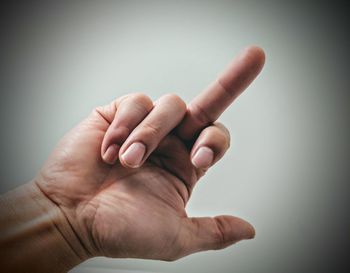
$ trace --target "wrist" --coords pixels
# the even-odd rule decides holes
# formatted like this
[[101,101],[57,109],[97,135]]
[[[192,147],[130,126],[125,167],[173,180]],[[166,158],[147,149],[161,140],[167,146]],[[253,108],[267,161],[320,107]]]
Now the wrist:
[[53,230],[53,236],[55,237],[55,241],[60,245],[65,257],[73,257],[69,260],[72,267],[92,257],[91,253],[87,251],[84,246],[83,246],[79,237],[76,233],[68,219],[60,207],[57,205],[49,198],[41,190],[35,181],[29,183],[33,186],[33,191],[37,197],[38,204],[41,210],[43,215],[47,215],[46,221],[50,222],[50,225]]
[[89,258],[88,254],[85,250],[64,214],[57,205],[47,198],[34,181],[32,181],[4,195],[0,198],[1,222],[0,226],[1,230],[0,240],[2,260],[7,264],[9,269],[14,272],[65,272]]

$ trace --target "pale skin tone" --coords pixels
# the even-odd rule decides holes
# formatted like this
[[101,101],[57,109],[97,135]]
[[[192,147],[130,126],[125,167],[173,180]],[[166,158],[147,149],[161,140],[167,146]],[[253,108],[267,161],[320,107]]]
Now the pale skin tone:
[[12,272],[48,272],[65,272],[86,259],[96,256],[140,258],[171,261],[199,251],[224,248],[241,240],[254,238],[254,228],[246,221],[230,215],[197,218],[188,216],[185,207],[196,184],[209,168],[219,161],[230,146],[229,132],[217,119],[242,91],[252,82],[262,69],[265,57],[263,51],[256,47],[249,47],[239,55],[208,89],[201,93],[188,104],[176,95],[168,94],[155,101],[143,94],[131,94],[118,98],[108,105],[94,109],[90,115],[67,134],[59,143],[35,179],[22,188],[4,195],[0,201],[1,217],[0,256],[2,267]]

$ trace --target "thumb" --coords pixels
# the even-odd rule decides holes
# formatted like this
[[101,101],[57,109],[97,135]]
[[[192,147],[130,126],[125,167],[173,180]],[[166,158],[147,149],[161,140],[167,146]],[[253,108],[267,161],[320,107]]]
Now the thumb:
[[190,248],[185,252],[192,253],[207,250],[216,250],[225,248],[241,240],[254,238],[255,234],[254,227],[249,223],[237,217],[231,216],[224,215],[213,217],[186,218],[187,232],[189,236],[187,247]]

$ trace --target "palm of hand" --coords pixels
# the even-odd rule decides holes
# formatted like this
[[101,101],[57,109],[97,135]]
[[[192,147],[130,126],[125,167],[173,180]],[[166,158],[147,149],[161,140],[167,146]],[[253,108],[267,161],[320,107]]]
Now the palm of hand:
[[[49,196],[63,210],[75,229],[82,229],[88,240],[81,238],[87,250],[95,255],[104,255],[114,257],[138,257],[158,259],[174,259],[184,255],[183,250],[183,245],[189,239],[182,228],[183,222],[187,219],[185,207],[191,191],[191,187],[197,180],[198,174],[190,162],[187,149],[180,139],[174,135],[169,135],[164,139],[159,147],[142,167],[137,169],[126,169],[119,164],[112,166],[108,166],[99,159],[100,144],[108,125],[94,112],[91,117],[83,122],[69,133],[60,143],[46,164],[40,174],[45,182],[40,185]],[[121,238],[131,238],[128,240],[121,240]]]

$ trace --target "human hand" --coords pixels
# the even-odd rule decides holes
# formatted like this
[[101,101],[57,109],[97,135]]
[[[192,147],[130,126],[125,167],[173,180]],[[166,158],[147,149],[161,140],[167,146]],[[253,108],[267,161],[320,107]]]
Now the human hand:
[[260,48],[252,47],[245,50],[209,88],[194,99],[188,106],[176,95],[166,95],[153,103],[147,96],[140,94],[132,94],[117,99],[109,105],[96,108],[90,115],[62,139],[36,178],[36,184],[45,195],[60,208],[89,256],[128,257],[167,260],[173,260],[198,251],[224,248],[240,240],[254,237],[254,228],[244,220],[231,216],[227,216],[192,218],[187,216],[185,208],[195,185],[204,172],[221,158],[229,146],[229,133],[221,123],[214,123],[220,115],[260,72],[264,63],[264,53]]

